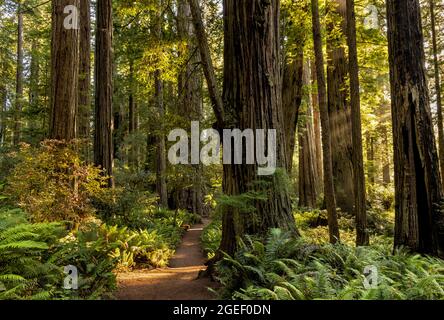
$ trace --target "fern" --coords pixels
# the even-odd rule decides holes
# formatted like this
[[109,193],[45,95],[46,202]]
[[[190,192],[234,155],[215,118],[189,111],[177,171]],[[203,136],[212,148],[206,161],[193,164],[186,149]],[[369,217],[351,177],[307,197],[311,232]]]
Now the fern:
[[[333,245],[329,244],[315,247],[300,240],[294,240],[287,233],[272,228],[264,244],[258,239],[246,236],[240,243],[239,248],[233,257],[227,255],[217,265],[218,274],[223,287],[219,292],[220,298],[281,300],[330,299],[355,300],[398,299],[444,299],[444,264],[442,260],[410,254],[404,249],[397,250],[393,256],[388,246],[380,245],[369,247],[356,248],[341,244]],[[375,266],[378,272],[378,282],[369,289],[364,286],[365,277],[363,273],[365,266]]]

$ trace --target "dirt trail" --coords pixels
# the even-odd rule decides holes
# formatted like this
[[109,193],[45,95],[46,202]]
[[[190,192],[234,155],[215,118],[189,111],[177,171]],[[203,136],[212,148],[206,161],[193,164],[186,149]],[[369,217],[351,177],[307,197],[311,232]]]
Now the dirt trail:
[[205,259],[202,252],[200,244],[200,237],[203,227],[209,222],[205,221],[203,224],[195,225],[184,235],[182,243],[178,248],[175,255],[170,262],[170,267],[161,269],[149,270],[137,270],[132,272],[119,274],[117,278],[118,282],[118,291],[116,295],[117,299],[124,300],[210,300],[215,298],[213,294],[207,290],[208,287],[214,287],[214,284],[208,278],[201,279],[197,279],[199,271],[205,269],[204,263]]

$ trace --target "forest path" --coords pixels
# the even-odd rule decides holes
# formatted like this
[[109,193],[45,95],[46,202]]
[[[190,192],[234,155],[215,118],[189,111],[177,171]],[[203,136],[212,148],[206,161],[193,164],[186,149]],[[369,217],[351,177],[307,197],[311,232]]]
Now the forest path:
[[202,224],[195,225],[186,232],[174,256],[170,261],[170,267],[166,268],[150,270],[144,269],[119,274],[117,278],[118,284],[118,290],[115,298],[122,300],[210,300],[216,297],[207,288],[216,285],[207,278],[197,279],[200,270],[205,270],[205,258],[202,251],[200,243],[200,236],[204,227],[210,222],[205,219]]

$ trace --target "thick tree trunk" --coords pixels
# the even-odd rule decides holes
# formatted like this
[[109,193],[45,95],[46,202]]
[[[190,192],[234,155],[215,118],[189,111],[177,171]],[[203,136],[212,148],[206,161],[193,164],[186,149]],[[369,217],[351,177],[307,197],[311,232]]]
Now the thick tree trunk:
[[65,20],[64,8],[69,5],[73,5],[79,8],[79,0],[52,0],[52,35],[51,58],[51,114],[49,136],[51,139],[64,140],[70,140],[76,138],[76,115],[78,99],[78,83],[79,61],[79,30],[74,28],[68,29],[64,27],[64,18]]
[[94,149],[94,163],[104,169],[106,174],[109,178],[108,183],[108,187],[113,187],[114,183],[112,178],[113,172],[113,152],[112,95],[113,91],[112,74],[113,67],[112,58],[112,43],[113,33],[112,10],[112,0],[102,0],[97,2],[97,18],[95,64],[95,114]]
[[[278,171],[284,171],[286,167],[285,141],[283,127],[284,123],[281,100],[280,58],[279,27],[279,0],[272,0],[267,2],[256,0],[248,1],[224,0],[224,80],[225,128],[252,129],[276,129],[276,155]],[[257,191],[265,195],[265,199],[253,199],[251,205],[255,208],[254,212],[239,212],[239,208],[226,208],[223,219],[223,231],[220,251],[232,253],[236,245],[236,238],[249,234],[266,234],[270,228],[281,228],[298,235],[291,208],[291,204],[287,186],[283,182],[282,172],[266,177],[258,177],[258,165],[234,165],[224,164],[223,190],[226,195],[239,196],[251,191]],[[249,30],[241,33],[240,30]]]
[[287,172],[291,173],[293,165],[293,158],[295,147],[296,130],[298,121],[299,110],[302,100],[302,91],[303,87],[302,83],[303,65],[303,51],[302,48],[296,53],[296,57],[290,62],[285,65],[283,76],[282,93],[282,102],[284,118],[285,133],[287,156],[286,163],[287,161]]
[[332,155],[331,149],[332,145],[330,134],[330,125],[328,109],[324,69],[324,60],[322,48],[322,41],[321,28],[319,14],[319,5],[318,0],[311,0],[312,8],[312,15],[313,31],[316,71],[316,75],[318,91],[318,98],[322,130],[323,152],[324,176],[324,194],[327,206],[330,241],[332,244],[340,241],[339,227],[337,218],[335,194],[333,178]]
[[21,126],[21,118],[23,94],[23,15],[21,3],[19,0],[17,7],[17,49],[16,72],[16,91],[14,116],[13,139],[13,144],[16,145],[20,142]]
[[[90,0],[80,0],[79,18],[80,20],[80,54],[79,77],[79,88],[78,109],[77,126],[78,138],[85,139],[89,138],[90,134],[90,111],[91,107],[90,90],[90,81],[91,65],[90,61],[91,53],[90,43],[91,39],[90,3]],[[86,145],[84,149],[86,157],[88,148]]]
[[[301,116],[303,116],[304,124],[299,129],[298,136],[299,134],[299,206],[302,207],[315,208],[317,200],[317,184],[318,175],[316,163],[316,158],[313,123],[313,113],[310,101],[310,95],[306,95],[305,98],[306,103],[303,110],[301,110]],[[303,85],[307,87],[310,83],[310,68],[307,62],[304,64],[303,79]]]
[[438,134],[439,152],[439,156],[441,171],[441,177],[442,185],[444,185],[444,174],[442,173],[444,169],[444,129],[443,125],[442,102],[441,92],[440,75],[440,71],[438,55],[438,51],[436,29],[435,4],[435,0],[431,0],[429,1],[431,20],[432,46],[433,53],[434,67],[435,95],[436,93],[437,118]]
[[352,154],[352,142],[351,111],[347,101],[347,96],[348,90],[347,86],[348,66],[346,54],[342,35],[346,33],[346,0],[334,0],[333,2],[337,7],[330,12],[334,17],[340,20],[339,30],[343,33],[338,35],[338,27],[333,22],[328,25],[329,33],[327,45],[328,60],[327,63],[328,105],[331,128],[331,142],[334,147],[332,150],[332,159],[335,193],[338,207],[344,212],[351,214],[353,213],[353,177]]
[[350,96],[352,131],[353,160],[354,196],[354,214],[356,218],[356,227],[357,231],[356,246],[369,245],[369,237],[367,229],[366,195],[364,165],[363,166],[362,134],[361,115],[359,73],[356,38],[355,4],[353,0],[346,0],[347,8],[347,39],[349,51]]
[[405,246],[417,252],[430,254],[444,257],[444,219],[440,206],[443,194],[439,170],[439,164],[434,134],[424,65],[425,59],[419,0],[387,0],[387,14],[390,70],[394,147],[395,183],[395,247]]

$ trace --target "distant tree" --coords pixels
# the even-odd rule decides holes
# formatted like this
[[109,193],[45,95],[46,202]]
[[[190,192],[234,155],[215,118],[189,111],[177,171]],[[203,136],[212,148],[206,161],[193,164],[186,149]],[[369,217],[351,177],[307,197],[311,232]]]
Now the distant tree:
[[79,138],[86,139],[90,137],[90,116],[91,112],[90,85],[91,65],[90,61],[91,51],[90,45],[91,39],[91,29],[90,6],[90,0],[80,0],[79,16],[80,30],[80,48],[79,61],[80,59],[79,68],[79,91],[77,119],[77,130]]
[[331,148],[332,148],[330,125],[327,98],[324,68],[324,62],[320,19],[319,14],[319,5],[318,0],[311,0],[312,10],[313,35],[314,41],[315,60],[316,68],[316,76],[318,91],[318,99],[320,114],[322,131],[323,153],[324,175],[324,195],[327,208],[330,242],[335,243],[340,240],[339,228],[337,216],[335,194],[333,177],[332,156]]
[[346,54],[344,37],[346,33],[346,0],[335,0],[328,2],[331,7],[328,8],[329,18],[327,29],[327,85],[329,118],[331,130],[331,142],[334,147],[332,150],[332,161],[335,192],[338,207],[344,212],[351,214],[353,213],[353,191],[352,141],[351,114],[350,105],[348,102],[348,87],[347,83],[348,71],[348,63]]
[[360,246],[369,244],[369,237],[367,229],[366,196],[365,179],[363,159],[362,140],[362,134],[361,115],[359,73],[358,59],[356,39],[356,31],[355,4],[354,0],[346,0],[347,22],[347,38],[349,53],[349,64],[350,90],[351,119],[352,123],[352,147],[354,190],[354,214],[356,218],[356,223],[357,235],[356,244]]
[[[305,90],[303,107],[301,109],[301,114],[302,118],[298,129],[299,145],[299,173],[298,177],[299,183],[299,207],[316,208],[317,200],[317,191],[319,175],[317,170],[314,129],[313,118],[313,109],[309,92]],[[310,84],[310,66],[309,61],[304,62],[303,79],[302,84],[306,89]]]
[[[157,69],[154,73],[155,91],[155,100],[158,123],[158,133],[156,137],[157,150],[156,151],[157,156],[156,163],[156,186],[160,199],[160,206],[167,208],[168,206],[168,198],[166,180],[166,151],[165,136],[162,129],[163,129],[162,122],[165,114],[164,97],[164,83],[162,79],[161,70]],[[162,24],[163,18],[160,11],[162,0],[158,1],[159,12],[156,16],[156,20],[154,30],[155,39],[159,42],[162,40]]]
[[16,91],[14,119],[13,138],[13,142],[16,146],[20,141],[21,122],[21,118],[23,98],[23,10],[22,6],[21,1],[18,1],[17,6],[17,50],[16,73]]

